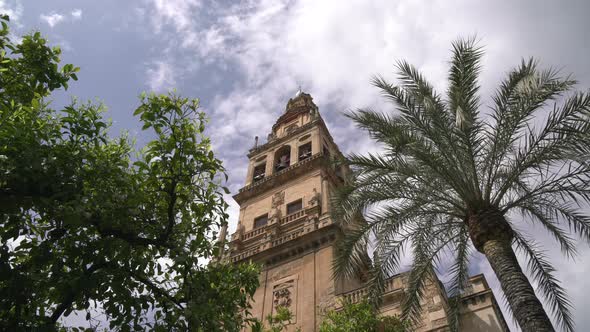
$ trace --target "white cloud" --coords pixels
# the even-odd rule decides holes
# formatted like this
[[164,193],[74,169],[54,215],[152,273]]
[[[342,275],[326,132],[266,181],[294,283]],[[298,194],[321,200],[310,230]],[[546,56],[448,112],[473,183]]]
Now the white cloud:
[[50,14],[41,14],[39,18],[53,28],[56,25],[63,21],[66,18],[62,15],[57,13],[52,13]]
[[146,72],[147,76],[147,84],[151,90],[156,92],[160,92],[167,89],[172,87],[176,82],[176,76],[177,74],[174,68],[174,66],[167,62],[163,61],[156,61],[150,65]]
[[55,12],[48,14],[41,14],[40,19],[53,28],[55,26],[63,22],[68,21],[76,21],[82,18],[83,11],[80,9],[74,9],[69,14],[62,14]]
[[82,15],[82,10],[80,9],[75,9],[70,13],[73,19],[76,20],[81,19]]
[[[231,68],[233,76],[223,72],[216,73],[222,79],[232,77],[220,93],[205,105],[212,115],[211,134],[215,149],[221,153],[232,179],[232,192],[242,185],[246,171],[246,152],[256,134],[263,139],[299,84],[313,96],[336,141],[344,151],[363,152],[376,149],[375,145],[341,116],[341,112],[356,107],[375,107],[385,109],[378,92],[370,84],[371,76],[378,73],[393,79],[393,66],[398,59],[406,59],[418,67],[442,94],[445,89],[451,40],[476,34],[482,39],[486,52],[481,79],[483,96],[489,96],[501,78],[524,57],[538,56],[546,66],[565,67],[564,72],[577,71],[577,76],[584,84],[580,89],[590,86],[590,73],[585,55],[590,47],[590,41],[573,32],[587,31],[589,27],[579,3],[567,6],[551,3],[497,1],[485,4],[465,0],[429,2],[427,6],[420,2],[406,1],[347,1],[345,5],[338,1],[286,1],[279,0],[245,1],[228,8],[213,8],[214,13],[202,13],[203,6],[197,1],[179,1],[167,2],[152,0],[150,3],[157,14],[152,20],[152,28],[168,41],[168,45],[194,54],[193,62],[212,63]],[[550,247],[550,255],[559,266],[558,274],[573,299],[578,330],[589,329],[590,324],[581,311],[588,293],[574,278],[581,279],[590,269],[590,261],[583,259],[576,264],[562,260],[558,249]],[[494,287],[499,300],[498,283],[486,262],[479,266]],[[232,213],[238,210],[232,205]]]
[[22,14],[23,9],[22,4],[18,3],[20,2],[14,1],[0,0],[0,14],[8,15],[9,16],[11,21],[18,21]]
[[165,24],[171,24],[178,30],[185,31],[191,27],[193,23],[192,17],[193,18],[197,9],[201,6],[201,2],[198,0],[149,0],[148,2],[153,8],[153,15],[152,22],[156,31],[160,31]]

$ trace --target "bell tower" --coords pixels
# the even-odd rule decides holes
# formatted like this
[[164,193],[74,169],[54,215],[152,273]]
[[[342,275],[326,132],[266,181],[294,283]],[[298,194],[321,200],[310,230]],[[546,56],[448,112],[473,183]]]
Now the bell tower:
[[332,278],[333,245],[339,231],[329,212],[330,194],[343,180],[345,168],[335,167],[331,160],[341,154],[319,113],[318,108],[309,94],[299,91],[296,96],[288,101],[284,112],[273,126],[266,143],[254,146],[248,153],[249,165],[245,186],[233,197],[240,207],[237,231],[231,237],[229,258],[232,263],[251,260],[262,265],[259,289],[255,292],[252,312],[255,318],[263,319],[269,314],[274,314],[277,306],[285,306],[293,313],[293,320],[288,330],[293,331],[299,326],[304,332],[317,330],[321,310],[333,304],[337,293],[360,286],[355,283],[340,284]]
[[[266,143],[259,145],[258,140],[248,154],[249,164],[245,186],[233,197],[240,207],[237,231],[231,236],[230,251],[223,256],[233,263],[252,261],[261,264],[260,285],[254,295],[251,314],[261,320],[281,306],[287,307],[294,316],[286,330],[291,332],[300,327],[303,332],[317,331],[327,308],[340,309],[341,299],[355,304],[369,295],[367,287],[359,280],[334,280],[332,268],[335,242],[343,233],[330,215],[330,195],[343,182],[349,168],[335,165],[331,160],[342,156],[333,140],[310,95],[299,91],[296,96],[288,101],[284,112],[273,126]],[[470,277],[465,293],[460,295],[462,331],[509,331],[500,309],[483,275]],[[425,285],[421,319],[413,329],[419,332],[448,330],[448,298],[443,285],[433,273]],[[386,316],[400,315],[402,303],[408,287],[409,271],[390,276],[385,281],[379,313]],[[219,238],[225,238],[225,228]]]

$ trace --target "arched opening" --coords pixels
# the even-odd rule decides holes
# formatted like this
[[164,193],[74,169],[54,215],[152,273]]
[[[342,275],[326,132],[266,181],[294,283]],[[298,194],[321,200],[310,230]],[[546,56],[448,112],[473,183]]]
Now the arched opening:
[[266,165],[266,156],[262,156],[255,160],[253,168],[253,177],[252,181],[255,182],[261,180],[265,177]]
[[299,146],[298,155],[299,161],[302,161],[312,156],[312,147],[311,142],[309,142]]
[[282,170],[290,166],[290,161],[291,147],[287,145],[280,148],[280,149],[276,151],[274,161],[274,168],[275,172],[281,171]]

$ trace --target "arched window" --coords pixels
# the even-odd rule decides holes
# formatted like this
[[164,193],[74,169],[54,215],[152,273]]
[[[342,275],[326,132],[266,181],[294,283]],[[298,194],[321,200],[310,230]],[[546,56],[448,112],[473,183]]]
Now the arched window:
[[280,148],[280,149],[276,151],[274,161],[274,168],[275,172],[281,171],[282,170],[290,166],[290,161],[291,147],[287,145]]
[[255,182],[263,179],[265,176],[266,163],[262,163],[255,166],[253,172],[253,182]]
[[312,153],[312,148],[311,141],[300,146],[299,147],[298,155],[299,161],[301,161],[311,157]]

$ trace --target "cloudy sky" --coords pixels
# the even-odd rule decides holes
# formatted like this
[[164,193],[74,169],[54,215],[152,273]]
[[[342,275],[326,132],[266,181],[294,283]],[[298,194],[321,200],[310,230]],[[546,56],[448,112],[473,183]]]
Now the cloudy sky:
[[[362,152],[377,149],[362,133],[357,131],[342,115],[343,111],[360,107],[386,108],[368,81],[377,72],[393,79],[393,65],[397,59],[407,59],[425,73],[439,90],[443,92],[451,40],[477,34],[486,50],[482,80],[483,94],[489,94],[503,75],[524,57],[536,56],[544,65],[559,68],[565,73],[575,73],[581,91],[590,88],[590,37],[589,4],[582,1],[494,1],[483,4],[475,1],[312,1],[244,1],[240,2],[193,0],[85,1],[47,0],[29,1],[0,0],[0,11],[10,15],[16,35],[39,30],[54,44],[62,46],[64,63],[72,63],[81,67],[80,79],[67,92],[55,94],[55,106],[65,103],[72,97],[103,101],[109,108],[108,116],[113,119],[113,136],[127,128],[141,145],[147,141],[131,114],[143,90],[163,92],[175,87],[183,96],[200,97],[202,106],[211,118],[210,131],[216,151],[224,161],[229,173],[231,190],[236,193],[245,178],[247,164],[246,153],[253,143],[255,135],[266,137],[274,121],[284,109],[287,100],[301,87],[312,94],[336,141],[344,152]],[[590,303],[590,249],[581,244],[579,257],[572,261],[561,257],[558,248],[548,244],[548,254],[559,269],[558,274],[568,290],[575,307],[574,313],[578,331],[590,330],[590,316],[585,314]],[[476,254],[471,272],[486,274],[499,300],[498,285],[487,264]],[[232,227],[236,224],[237,206],[232,203]],[[538,241],[552,243],[540,231]]]

